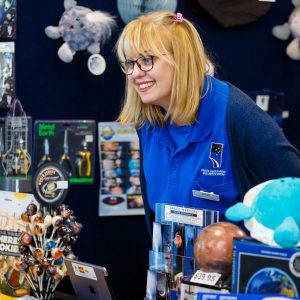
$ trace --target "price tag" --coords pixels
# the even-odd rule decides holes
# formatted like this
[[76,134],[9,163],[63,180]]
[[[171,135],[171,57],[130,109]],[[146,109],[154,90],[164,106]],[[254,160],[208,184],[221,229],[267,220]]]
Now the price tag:
[[190,281],[195,283],[208,285],[211,286],[215,286],[218,280],[219,280],[221,276],[222,275],[218,273],[214,273],[204,272],[200,270],[198,270],[193,276]]

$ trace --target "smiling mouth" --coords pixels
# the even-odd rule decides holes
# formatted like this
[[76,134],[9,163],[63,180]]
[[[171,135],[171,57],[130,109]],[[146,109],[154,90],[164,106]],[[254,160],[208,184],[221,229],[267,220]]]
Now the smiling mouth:
[[136,85],[138,86],[139,90],[139,91],[143,92],[147,90],[152,87],[155,83],[156,82],[148,82],[146,83],[139,83],[141,84],[137,83]]

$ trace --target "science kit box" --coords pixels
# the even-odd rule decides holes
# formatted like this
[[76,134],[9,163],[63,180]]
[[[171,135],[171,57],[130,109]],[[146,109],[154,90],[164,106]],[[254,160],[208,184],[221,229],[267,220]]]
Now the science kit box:
[[294,298],[298,298],[300,293],[300,248],[290,249],[285,249],[272,247],[255,241],[249,238],[249,239],[234,240],[233,251],[233,270],[232,293],[263,294],[279,294]]

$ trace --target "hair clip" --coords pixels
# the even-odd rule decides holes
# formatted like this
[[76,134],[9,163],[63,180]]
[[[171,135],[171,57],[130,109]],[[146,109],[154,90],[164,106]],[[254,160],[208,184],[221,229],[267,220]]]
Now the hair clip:
[[183,21],[183,15],[180,13],[176,13],[176,15],[171,18],[177,23],[182,23]]

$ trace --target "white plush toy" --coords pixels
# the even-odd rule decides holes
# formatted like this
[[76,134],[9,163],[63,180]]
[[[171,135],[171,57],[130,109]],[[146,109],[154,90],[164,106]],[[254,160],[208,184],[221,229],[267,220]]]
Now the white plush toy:
[[73,0],[64,0],[64,6],[65,10],[59,22],[59,26],[49,26],[45,28],[45,32],[48,37],[54,39],[62,38],[64,40],[64,44],[58,49],[58,55],[61,60],[67,63],[71,62],[76,52],[82,50],[86,50],[92,54],[100,54],[100,46],[111,36],[112,30],[116,23],[113,17],[107,13],[99,11],[92,11],[91,9],[81,6],[77,6],[77,2]]
[[288,56],[292,59],[296,60],[300,60],[300,0],[292,0],[292,2],[295,7],[290,16],[289,17],[288,22],[287,22],[282,25],[278,25],[272,28],[272,34],[279,39],[283,40],[287,40],[291,34],[293,38],[293,39],[289,44],[286,49],[286,52]]

